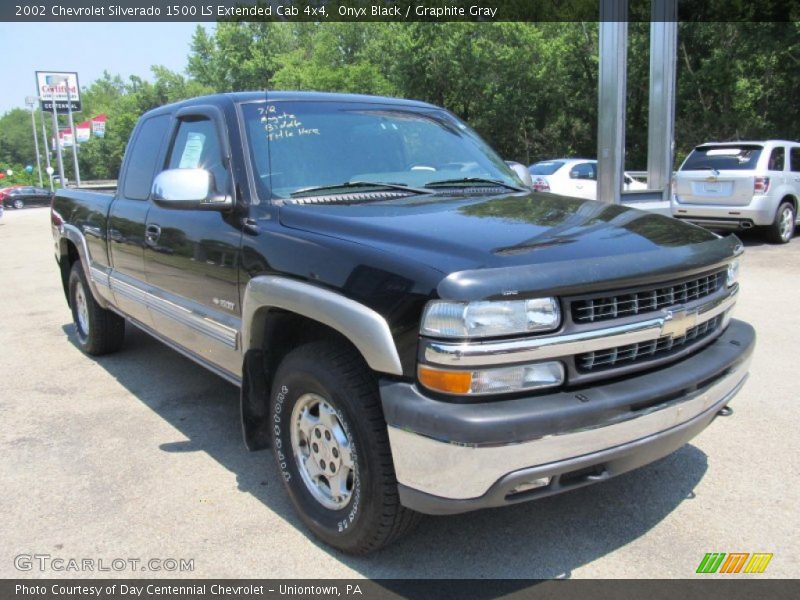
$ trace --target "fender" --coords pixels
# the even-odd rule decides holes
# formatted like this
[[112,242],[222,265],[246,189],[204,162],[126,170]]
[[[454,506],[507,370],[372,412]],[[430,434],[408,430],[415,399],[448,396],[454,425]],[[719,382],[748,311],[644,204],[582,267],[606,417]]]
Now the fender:
[[372,370],[397,376],[403,374],[401,363],[394,340],[387,322],[382,316],[367,306],[339,294],[311,284],[279,276],[259,276],[250,280],[246,288],[243,301],[242,328],[242,350],[263,349],[264,325],[268,311],[272,309],[282,309],[304,316],[328,326],[345,336],[360,352]]
[[61,237],[72,242],[75,246],[78,252],[83,271],[93,297],[102,308],[108,309],[109,307],[106,297],[98,291],[97,283],[104,285],[108,288],[109,284],[108,279],[108,273],[100,267],[94,266],[92,264],[87,242],[82,231],[73,225],[64,223],[59,228],[59,233]]

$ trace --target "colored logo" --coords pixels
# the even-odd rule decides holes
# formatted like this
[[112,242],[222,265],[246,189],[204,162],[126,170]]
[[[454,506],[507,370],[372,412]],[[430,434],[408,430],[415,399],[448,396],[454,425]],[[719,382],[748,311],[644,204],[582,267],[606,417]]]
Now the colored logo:
[[697,568],[696,572],[703,574],[732,574],[745,573],[754,574],[763,573],[774,555],[770,553],[706,553],[704,557]]

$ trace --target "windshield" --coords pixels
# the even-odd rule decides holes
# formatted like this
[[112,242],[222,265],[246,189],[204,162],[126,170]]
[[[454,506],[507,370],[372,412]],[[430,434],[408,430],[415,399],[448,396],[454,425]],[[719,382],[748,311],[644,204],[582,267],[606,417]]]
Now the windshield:
[[680,169],[681,171],[713,169],[718,170],[751,170],[755,169],[763,147],[759,145],[747,145],[738,144],[722,146],[701,146],[694,149]]
[[300,191],[325,186],[337,186],[350,182],[383,183],[421,188],[432,182],[468,179],[489,179],[513,186],[522,185],[516,175],[474,131],[446,111],[369,103],[276,101],[242,105],[253,166],[262,197],[288,198]]
[[532,175],[553,175],[558,169],[564,165],[564,161],[541,161],[530,166],[529,170]]

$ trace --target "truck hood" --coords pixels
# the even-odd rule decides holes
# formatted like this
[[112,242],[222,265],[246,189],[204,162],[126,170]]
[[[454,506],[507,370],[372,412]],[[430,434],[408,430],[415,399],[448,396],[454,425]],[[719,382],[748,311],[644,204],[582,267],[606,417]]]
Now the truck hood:
[[573,293],[626,285],[639,285],[700,272],[721,264],[741,252],[741,244],[734,235],[724,239],[698,227],[665,216],[621,206],[538,193],[525,193],[486,197],[464,197],[422,196],[395,202],[354,205],[286,205],[280,208],[280,220],[285,227],[343,239],[431,267],[444,274],[437,290],[441,298],[468,300],[536,293]]

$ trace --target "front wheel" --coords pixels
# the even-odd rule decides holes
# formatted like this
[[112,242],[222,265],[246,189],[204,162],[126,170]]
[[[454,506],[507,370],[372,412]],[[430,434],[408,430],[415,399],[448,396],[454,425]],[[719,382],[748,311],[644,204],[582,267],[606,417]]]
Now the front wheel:
[[417,522],[419,515],[400,505],[387,433],[375,377],[359,355],[350,348],[328,342],[314,342],[295,349],[285,357],[276,373],[271,394],[270,421],[273,425],[273,451],[287,491],[297,512],[314,534],[328,544],[351,554],[365,554],[383,547],[407,531]]
[[767,239],[773,243],[780,244],[788,243],[792,238],[794,234],[796,221],[795,209],[790,202],[783,202],[779,207],[774,220],[773,224],[768,227],[767,232]]
[[123,318],[116,314],[101,307],[96,301],[87,283],[81,262],[77,260],[71,268],[68,287],[69,291],[69,302],[76,330],[78,344],[83,351],[90,355],[99,356],[117,351],[121,347],[124,338],[125,322]]
[[24,201],[21,199],[15,199],[12,204],[14,209],[22,209],[24,206]]

